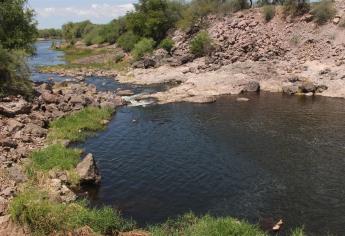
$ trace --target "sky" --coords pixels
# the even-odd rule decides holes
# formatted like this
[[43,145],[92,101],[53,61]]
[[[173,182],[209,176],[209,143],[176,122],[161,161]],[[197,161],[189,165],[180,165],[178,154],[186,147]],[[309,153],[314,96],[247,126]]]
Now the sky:
[[107,23],[113,19],[123,15],[127,12],[133,10],[133,3],[137,2],[137,0],[28,0],[28,6],[35,10],[38,23],[38,28],[42,29],[45,28],[60,28],[63,24],[71,21],[76,22],[84,20],[90,20],[94,23]]

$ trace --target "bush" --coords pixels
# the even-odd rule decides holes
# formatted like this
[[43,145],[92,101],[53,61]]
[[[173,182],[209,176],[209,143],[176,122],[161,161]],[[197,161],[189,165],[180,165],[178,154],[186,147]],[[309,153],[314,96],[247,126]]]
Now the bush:
[[333,3],[329,0],[323,0],[319,3],[316,3],[313,7],[311,13],[314,17],[317,23],[321,24],[325,23],[329,20],[334,17],[336,13],[336,9],[334,7]]
[[144,56],[145,54],[152,53],[154,49],[155,43],[156,42],[152,39],[144,38],[139,41],[139,42],[135,44],[133,51],[132,49],[132,54],[135,60],[138,60]]
[[123,34],[118,38],[117,43],[121,48],[127,52],[129,52],[133,49],[135,45],[140,39],[140,37],[132,32],[133,31],[129,31]]
[[275,6],[269,5],[265,5],[264,7],[263,5],[262,12],[263,16],[266,22],[268,22],[274,18],[275,14]]
[[54,141],[61,140],[80,141],[84,140],[87,136],[98,130],[102,129],[104,126],[103,121],[110,119],[114,109],[106,108],[88,107],[80,111],[54,121],[51,123],[49,132],[48,137],[49,140]]
[[171,53],[171,51],[174,46],[175,42],[170,38],[164,38],[166,39],[162,40],[159,46],[159,48],[163,48],[164,49],[168,52]]
[[302,15],[306,13],[310,10],[310,6],[309,1],[305,0],[286,0],[285,2],[284,0],[283,11],[285,15],[288,15],[295,16]]
[[129,230],[134,228],[133,222],[124,220],[118,212],[109,207],[105,207],[98,209],[89,209],[84,202],[65,204],[54,202],[49,199],[47,194],[35,188],[28,188],[13,199],[10,206],[10,212],[12,219],[21,224],[29,227],[35,235],[49,235],[53,233],[71,231],[84,226],[90,226],[96,233],[109,234],[116,234],[117,232]]
[[206,31],[201,31],[203,32],[200,32],[194,37],[190,43],[190,49],[192,54],[199,57],[207,55],[212,49],[212,41],[209,35]]
[[12,95],[17,95],[19,94],[23,96],[27,99],[33,98],[34,92],[32,85],[32,83],[29,79],[29,70],[25,62],[26,53],[20,50],[9,50],[2,48],[1,43],[0,46],[0,97]]
[[250,5],[249,5],[247,0],[230,0],[229,5],[230,9],[234,12],[235,12],[246,9],[250,7]]

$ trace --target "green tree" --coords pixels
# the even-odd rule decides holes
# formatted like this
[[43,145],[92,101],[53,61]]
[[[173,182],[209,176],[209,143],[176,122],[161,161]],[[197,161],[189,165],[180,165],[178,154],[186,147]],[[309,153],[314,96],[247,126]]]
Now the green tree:
[[33,53],[34,51],[33,43],[35,42],[37,35],[37,30],[36,28],[37,22],[33,19],[34,15],[34,11],[25,7],[27,0],[0,0],[0,42],[4,49],[23,49],[29,53]]
[[26,7],[26,0],[1,0],[0,3],[0,96],[21,94],[27,97],[32,96],[32,91],[31,84],[28,79],[29,76],[28,69],[25,62],[25,56],[34,52],[33,42],[35,42],[37,35],[36,22],[33,18],[34,12]]

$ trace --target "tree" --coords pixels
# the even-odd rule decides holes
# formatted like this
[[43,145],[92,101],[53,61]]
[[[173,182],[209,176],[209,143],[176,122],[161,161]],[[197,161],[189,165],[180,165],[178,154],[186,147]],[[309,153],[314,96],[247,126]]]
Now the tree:
[[33,18],[34,12],[26,7],[26,0],[0,0],[0,96],[14,95],[21,94],[27,97],[32,96],[32,91],[31,84],[28,79],[29,73],[25,61],[25,55],[34,53],[34,48],[33,43],[35,42],[37,35],[36,22]]
[[33,43],[35,42],[37,35],[37,30],[36,28],[37,22],[33,19],[34,15],[34,11],[26,7],[27,0],[0,0],[0,43],[4,49],[22,49],[29,53],[33,53],[34,51]]

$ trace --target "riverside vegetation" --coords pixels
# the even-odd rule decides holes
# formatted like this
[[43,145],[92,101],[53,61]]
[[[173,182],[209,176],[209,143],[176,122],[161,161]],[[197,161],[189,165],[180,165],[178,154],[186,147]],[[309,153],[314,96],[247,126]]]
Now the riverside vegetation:
[[[62,30],[41,30],[38,36],[46,38],[63,37],[67,44],[60,49],[66,51],[67,66],[58,66],[60,70],[73,69],[88,66],[94,68],[122,70],[135,61],[143,60],[160,49],[174,58],[167,61],[176,66],[191,62],[197,57],[208,56],[215,58],[215,52],[219,46],[216,42],[225,40],[222,35],[215,37],[203,25],[207,26],[213,15],[237,14],[238,19],[250,19],[239,11],[247,9],[251,6],[247,1],[241,0],[219,1],[215,0],[194,0],[188,3],[182,3],[178,1],[140,0],[134,11],[105,25],[96,25],[88,21],[77,23],[69,23],[63,26]],[[82,151],[63,146],[64,141],[81,141],[97,130],[102,129],[113,113],[113,109],[106,106],[89,107],[85,104],[69,115],[70,111],[52,116],[47,137],[47,146],[31,153],[29,162],[25,166],[28,178],[10,204],[9,211],[13,220],[21,225],[29,227],[31,233],[41,235],[74,232],[81,235],[86,231],[90,234],[96,233],[117,235],[137,228],[133,222],[123,219],[117,211],[107,207],[96,209],[90,209],[85,201],[73,201],[63,203],[51,198],[49,191],[44,182],[49,179],[49,175],[66,170],[68,187],[72,188],[80,183],[75,171]],[[5,98],[10,95],[21,95],[28,99],[35,99],[35,90],[28,80],[29,73],[24,61],[25,56],[32,54],[34,50],[32,45],[38,35],[32,11],[24,7],[25,0],[16,1],[6,0],[0,4],[0,15],[15,16],[18,17],[5,17],[1,20],[0,31],[0,96]],[[161,225],[148,227],[145,232],[136,232],[137,235],[267,235],[257,227],[228,217],[218,218],[210,216],[197,217],[192,214],[188,214],[176,220],[171,220]],[[318,24],[324,24],[336,15],[332,1],[323,0],[319,3],[310,5],[307,1],[287,0],[281,2],[281,7],[274,1],[260,1],[259,4],[264,6],[260,17],[268,23],[277,16],[278,8],[282,9],[283,17],[304,17],[303,14],[311,12],[302,22],[314,21]],[[268,59],[280,56],[280,52],[269,49],[265,56],[249,54],[253,43],[247,43],[238,54],[219,54],[219,58],[225,60],[215,60],[210,64],[218,66],[219,61],[241,62],[241,57],[249,55],[246,59]],[[247,30],[258,25],[240,21],[231,28],[235,31]],[[51,96],[58,96],[52,91],[40,95],[47,104],[54,104],[59,102],[51,102]],[[182,30],[182,41],[179,41],[168,32],[174,29]],[[303,83],[292,93],[303,92],[307,86]],[[303,230],[299,229],[290,234],[295,236],[303,234]],[[14,148],[13,143],[2,142],[2,146]],[[182,74],[192,73],[196,69],[191,67]],[[148,61],[144,61],[142,68],[151,67]],[[105,55],[109,55],[109,60],[99,61]],[[53,72],[56,68],[41,68]],[[311,86],[313,94],[319,88]],[[201,66],[197,71],[208,70]],[[322,74],[331,74],[326,69]],[[247,89],[257,91],[257,87]],[[22,27],[10,27],[17,24]],[[295,82],[302,82],[298,77]],[[279,43],[274,42],[273,46]],[[73,101],[79,104],[84,103]]]

